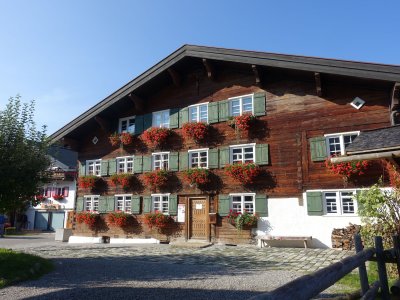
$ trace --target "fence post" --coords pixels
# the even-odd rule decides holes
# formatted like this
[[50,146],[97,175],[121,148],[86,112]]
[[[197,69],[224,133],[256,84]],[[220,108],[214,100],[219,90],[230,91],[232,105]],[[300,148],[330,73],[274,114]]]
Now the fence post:
[[[368,277],[366,268],[365,263],[362,263],[358,268],[360,278],[361,288],[362,295],[365,295],[369,288]],[[356,253],[358,253],[362,251],[363,249],[362,240],[361,242],[361,237],[359,234],[355,234],[357,235],[354,235],[355,245]]]
[[396,234],[397,235],[393,235],[393,245],[395,253],[396,258],[396,262],[398,273],[399,279],[400,277],[400,239],[398,235]]
[[386,269],[386,265],[384,259],[384,250],[383,246],[382,237],[380,236],[376,236],[375,239],[375,243],[377,262],[378,268],[379,280],[381,284],[381,288],[382,298],[384,300],[388,300],[390,299],[389,292],[388,281]]

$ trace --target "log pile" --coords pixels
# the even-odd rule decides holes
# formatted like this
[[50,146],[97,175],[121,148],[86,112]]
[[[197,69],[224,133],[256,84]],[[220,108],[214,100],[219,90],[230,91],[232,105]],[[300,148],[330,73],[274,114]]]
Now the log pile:
[[354,235],[360,232],[361,226],[359,225],[349,223],[351,224],[345,228],[337,229],[333,229],[331,237],[332,243],[332,248],[338,248],[344,250],[355,250],[354,241]]

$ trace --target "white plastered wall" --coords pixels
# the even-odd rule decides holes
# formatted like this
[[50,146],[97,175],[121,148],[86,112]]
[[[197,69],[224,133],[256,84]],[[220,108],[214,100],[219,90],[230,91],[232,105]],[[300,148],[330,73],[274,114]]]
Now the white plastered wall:
[[[334,228],[343,228],[349,225],[349,223],[356,224],[361,224],[361,219],[357,216],[309,216],[307,213],[307,201],[304,193],[303,199],[293,198],[268,198],[268,217],[259,218],[258,227],[257,235],[267,234],[279,236],[312,236],[312,241],[308,243],[311,247],[322,248],[332,248],[331,237],[331,233]],[[294,242],[282,241],[276,242],[272,241],[271,245],[278,244],[282,246],[302,246],[302,242]]]

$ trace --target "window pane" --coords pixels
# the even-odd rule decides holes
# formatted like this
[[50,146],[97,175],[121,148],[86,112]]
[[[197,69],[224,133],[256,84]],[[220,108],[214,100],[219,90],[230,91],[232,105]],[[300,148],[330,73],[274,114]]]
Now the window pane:
[[241,214],[242,210],[241,196],[232,196],[232,210],[235,212],[240,212]]
[[243,103],[243,108],[242,112],[244,113],[245,112],[252,112],[252,98],[250,97],[246,97],[242,99]]
[[127,121],[125,120],[121,120],[121,132],[126,131],[127,127]]
[[136,132],[135,131],[135,119],[129,119],[129,122],[128,120],[129,124],[127,130],[127,132],[132,133]]
[[341,192],[343,214],[352,214],[355,212],[354,209],[353,192]]
[[200,106],[200,116],[199,121],[202,122],[207,122],[208,120],[208,105],[206,104]]
[[253,196],[244,196],[244,210],[249,213],[253,214],[254,213],[254,209]]
[[236,100],[232,100],[231,103],[231,111],[232,109],[231,113],[233,117],[234,116],[240,115],[240,100],[238,99]]
[[338,137],[330,137],[329,139],[328,137],[329,149],[330,155],[340,155],[341,153],[340,138]]
[[197,111],[198,107],[190,107],[189,110],[189,120],[192,122],[196,122],[198,121],[197,114],[198,114]]
[[344,142],[345,147],[352,143],[357,136],[359,135],[356,134],[354,135],[345,135],[343,136]]
[[337,193],[334,192],[330,193],[325,193],[326,205],[327,213],[337,213],[337,209],[336,194]]

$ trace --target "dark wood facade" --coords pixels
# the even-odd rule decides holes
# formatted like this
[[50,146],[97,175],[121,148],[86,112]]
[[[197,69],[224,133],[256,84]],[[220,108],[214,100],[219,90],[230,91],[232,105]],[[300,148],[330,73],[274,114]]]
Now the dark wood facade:
[[[136,217],[139,227],[129,232],[106,226],[94,234],[116,237],[154,236],[160,239],[191,238],[191,221],[190,208],[192,199],[204,199],[206,204],[205,223],[206,240],[234,242],[250,240],[250,230],[245,229],[239,232],[223,218],[218,217],[215,225],[210,223],[209,213],[217,213],[219,195],[252,192],[270,197],[302,197],[303,191],[315,189],[344,188],[342,177],[330,173],[323,162],[312,162],[309,139],[326,134],[366,130],[390,126],[390,106],[393,81],[381,80],[275,67],[269,67],[219,60],[192,59],[190,64],[185,57],[172,68],[145,83],[89,119],[81,126],[66,134],[63,141],[78,150],[80,161],[99,159],[105,160],[128,155],[151,155],[152,151],[148,149],[136,138],[132,145],[115,148],[110,145],[107,137],[117,129],[119,118],[150,113],[167,109],[181,109],[193,104],[220,102],[232,97],[261,93],[265,94],[265,114],[259,117],[250,130],[239,135],[229,125],[227,121],[212,123],[210,136],[202,146],[182,139],[182,128],[173,129],[164,151],[179,152],[200,148],[219,149],[226,146],[252,143],[269,145],[269,164],[261,166],[263,172],[252,186],[244,186],[225,175],[224,168],[213,169],[214,185],[207,190],[200,190],[190,186],[182,180],[182,172],[173,172],[173,181],[164,192],[176,194],[178,203],[186,206],[186,222],[176,224],[161,235],[142,224],[143,213],[143,196],[154,193],[141,183],[143,174],[136,174],[138,184],[129,191],[114,188],[107,184],[97,193],[105,196],[121,193],[139,195],[141,203],[141,212]],[[376,181],[382,174],[380,165],[373,165],[367,176],[360,177],[357,182],[348,182],[349,187],[364,186]],[[359,111],[349,104],[357,96],[367,102]],[[93,235],[83,225],[75,224],[75,233],[81,235]],[[93,192],[79,189],[78,197]],[[99,140],[93,144],[94,136]],[[104,176],[104,182],[108,181],[108,176]]]

